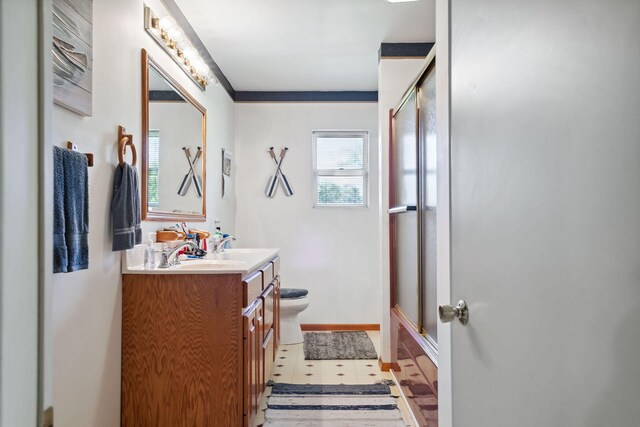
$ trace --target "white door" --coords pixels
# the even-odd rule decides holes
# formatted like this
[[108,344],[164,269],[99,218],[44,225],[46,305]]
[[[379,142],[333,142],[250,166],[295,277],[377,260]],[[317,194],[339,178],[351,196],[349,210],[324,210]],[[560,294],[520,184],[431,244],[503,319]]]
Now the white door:
[[[545,0],[529,1],[449,0],[449,5],[448,37],[436,41],[450,51],[449,73],[439,70],[440,84],[450,78],[450,116],[438,115],[438,120],[450,120],[449,139],[441,145],[441,159],[450,154],[450,241],[441,240],[442,248],[450,244],[450,257],[438,264],[448,266],[450,287],[439,294],[439,302],[453,304],[464,298],[469,306],[469,322],[465,327],[456,321],[440,327],[441,425],[458,427],[513,426],[640,426],[640,0]],[[438,65],[445,64],[439,50]]]

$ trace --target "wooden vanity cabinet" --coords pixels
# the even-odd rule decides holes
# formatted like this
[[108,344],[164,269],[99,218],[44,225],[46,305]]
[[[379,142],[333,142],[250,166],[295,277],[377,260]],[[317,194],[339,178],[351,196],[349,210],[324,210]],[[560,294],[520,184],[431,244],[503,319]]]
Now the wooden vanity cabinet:
[[186,426],[193,427],[206,426],[253,427],[256,423],[258,408],[273,367],[278,344],[280,295],[279,268],[272,260],[244,278],[238,274],[123,274],[122,357],[122,426]]

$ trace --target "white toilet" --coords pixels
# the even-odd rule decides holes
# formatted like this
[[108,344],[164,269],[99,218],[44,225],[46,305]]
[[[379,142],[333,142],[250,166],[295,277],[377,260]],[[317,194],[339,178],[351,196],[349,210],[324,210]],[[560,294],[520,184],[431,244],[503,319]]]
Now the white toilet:
[[298,314],[305,310],[309,304],[308,290],[304,289],[282,288],[280,294],[280,310],[281,344],[297,344],[303,342],[303,336],[298,318]]

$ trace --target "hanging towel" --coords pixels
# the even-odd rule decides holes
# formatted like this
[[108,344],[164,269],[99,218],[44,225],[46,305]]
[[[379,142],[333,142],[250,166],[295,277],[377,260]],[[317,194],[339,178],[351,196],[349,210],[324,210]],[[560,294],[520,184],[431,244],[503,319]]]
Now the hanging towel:
[[88,167],[88,161],[85,154],[65,149],[64,163],[65,191],[65,238],[67,247],[68,265],[67,272],[88,269],[89,264],[88,235],[89,219]]
[[88,238],[89,216],[88,171],[88,164],[86,156],[80,153],[54,146],[54,272],[71,272],[88,268],[89,262]]
[[67,272],[68,259],[67,254],[67,249],[65,237],[64,187],[64,150],[59,147],[54,147],[54,154],[53,158],[54,164],[54,221],[53,225],[54,231],[53,243],[54,249],[53,261],[54,265],[54,273]]
[[125,162],[122,168],[120,165],[116,166],[112,201],[111,208],[113,241],[112,246],[112,251],[117,251],[129,249],[142,242],[142,237],[140,213],[140,204],[138,178],[136,168]]

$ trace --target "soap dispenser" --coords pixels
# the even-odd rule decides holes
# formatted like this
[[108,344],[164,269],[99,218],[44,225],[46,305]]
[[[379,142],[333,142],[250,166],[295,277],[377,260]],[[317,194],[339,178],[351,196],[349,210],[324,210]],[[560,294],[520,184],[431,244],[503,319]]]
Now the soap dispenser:
[[144,254],[144,270],[152,270],[156,268],[156,251],[154,245],[154,239],[155,233],[149,233],[147,243]]

